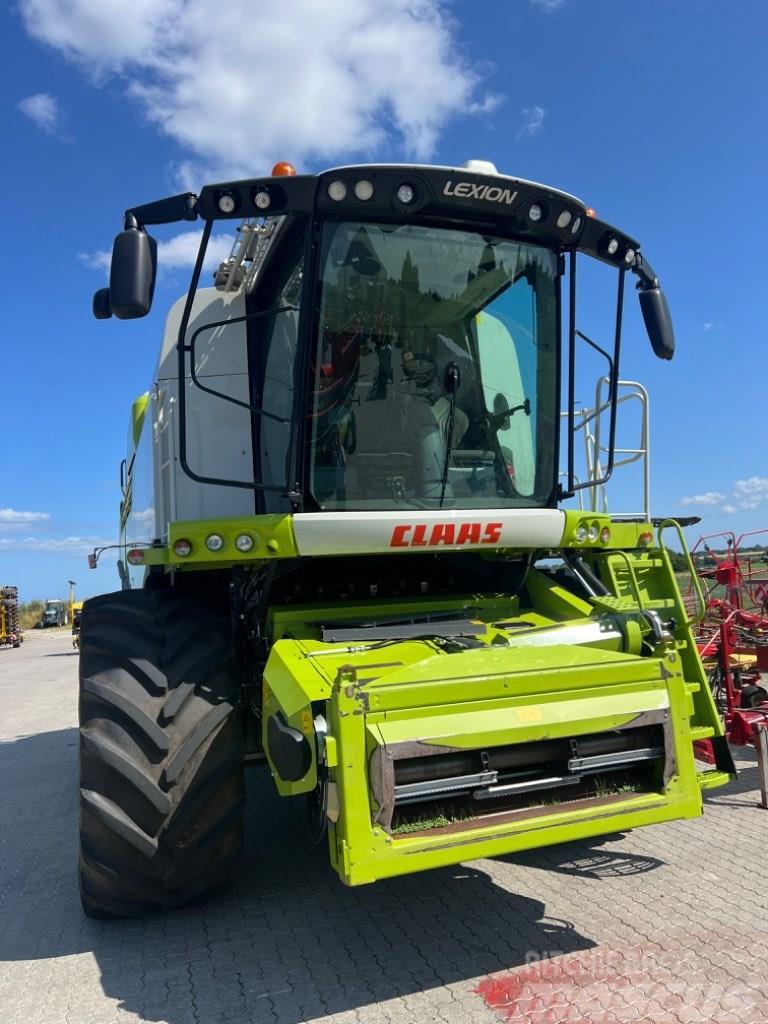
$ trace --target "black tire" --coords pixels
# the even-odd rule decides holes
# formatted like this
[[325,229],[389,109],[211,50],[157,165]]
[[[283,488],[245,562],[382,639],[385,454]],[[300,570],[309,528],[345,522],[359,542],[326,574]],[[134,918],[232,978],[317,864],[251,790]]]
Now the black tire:
[[85,602],[81,623],[80,682],[80,891],[84,911],[90,916],[134,916],[184,905],[222,888],[242,848],[244,793],[243,770],[243,735],[239,705],[239,690],[228,613],[195,597],[180,597],[173,591],[136,590],[100,596]]

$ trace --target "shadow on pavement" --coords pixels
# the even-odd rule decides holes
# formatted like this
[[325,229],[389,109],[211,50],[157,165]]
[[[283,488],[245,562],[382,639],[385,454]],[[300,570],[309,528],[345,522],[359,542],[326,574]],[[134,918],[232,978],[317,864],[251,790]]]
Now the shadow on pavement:
[[736,780],[731,782],[728,786],[709,791],[704,794],[705,803],[723,807],[745,808],[754,811],[757,807],[761,797],[760,788],[760,775],[755,748],[751,746],[739,747],[731,745],[731,749],[738,772]]
[[[6,794],[0,806],[0,959],[18,961],[92,953],[99,966],[103,991],[124,1009],[167,1024],[264,1022],[291,1024],[518,966],[548,951],[573,952],[594,946],[567,921],[548,919],[544,902],[503,890],[478,868],[458,866],[355,889],[344,888],[329,866],[326,846],[314,847],[306,836],[303,801],[279,800],[266,773],[250,769],[247,850],[230,893],[207,904],[144,920],[93,922],[81,915],[76,882],[77,801],[76,794],[76,729],[67,729],[0,744],[0,772]],[[583,855],[570,843],[568,856],[553,870],[565,870]],[[539,866],[552,868],[550,851]]]
[[540,850],[500,858],[508,862],[573,876],[597,879],[607,879],[648,873],[664,866],[665,861],[649,855],[640,855],[623,850],[608,850],[603,848],[605,844],[624,837],[620,834],[596,839],[571,842]]

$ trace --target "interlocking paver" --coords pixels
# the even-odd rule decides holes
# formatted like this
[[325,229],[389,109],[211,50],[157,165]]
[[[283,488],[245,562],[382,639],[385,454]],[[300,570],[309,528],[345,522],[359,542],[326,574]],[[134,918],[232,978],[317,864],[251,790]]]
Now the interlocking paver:
[[737,784],[708,796],[706,817],[617,836],[457,867],[353,890],[342,887],[329,868],[324,850],[311,846],[305,835],[302,805],[274,797],[269,779],[253,770],[246,854],[231,893],[206,905],[143,921],[90,922],[80,914],[75,882],[76,804],[76,655],[65,657],[67,636],[32,637],[20,651],[0,650],[0,680],[6,711],[0,726],[0,1008],[1,1024],[427,1024],[518,1022],[522,1024],[680,1024],[687,1022],[765,1024],[768,1018],[764,979],[768,970],[768,887],[761,887],[768,816],[756,808],[756,761],[751,751],[737,751],[743,772]]

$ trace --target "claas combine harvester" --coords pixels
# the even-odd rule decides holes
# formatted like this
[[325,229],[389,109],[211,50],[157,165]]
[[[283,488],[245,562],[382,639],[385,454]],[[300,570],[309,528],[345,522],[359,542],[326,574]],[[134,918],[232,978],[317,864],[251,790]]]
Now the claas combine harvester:
[[[559,506],[602,485],[613,470],[624,283],[632,273],[655,354],[671,359],[674,343],[666,300],[637,243],[565,192],[500,174],[491,164],[472,160],[462,168],[365,164],[304,176],[281,164],[267,178],[223,183],[128,210],[113,250],[110,284],[93,298],[97,318],[145,316],[153,298],[157,248],[148,226],[201,220],[202,237],[189,291],[169,312],[152,389],[133,403],[121,509],[121,590],[85,602],[81,638],[81,893],[87,914],[130,915],[180,905],[221,886],[240,851],[244,816],[244,766],[266,762],[280,796],[308,801],[308,834],[327,843],[332,866],[348,885],[701,814],[703,789],[725,783],[734,769],[664,544],[679,524]],[[577,266],[585,256],[614,269],[617,285],[614,344],[600,349],[609,366],[604,468],[579,481],[576,466]],[[212,287],[200,287],[209,240],[221,221],[238,227],[232,255],[218,266]],[[716,763],[697,772],[693,744],[709,739]]]

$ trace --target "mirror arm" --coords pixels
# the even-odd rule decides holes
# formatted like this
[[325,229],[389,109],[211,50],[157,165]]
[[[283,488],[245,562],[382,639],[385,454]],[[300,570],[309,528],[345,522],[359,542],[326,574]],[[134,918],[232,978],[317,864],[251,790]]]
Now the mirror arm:
[[637,288],[642,291],[650,290],[655,288],[659,288],[659,280],[653,269],[640,253],[637,253],[635,264],[632,268],[633,273],[638,277]]
[[646,328],[653,350],[657,357],[669,360],[673,357],[675,347],[673,329],[667,301],[658,279],[651,266],[638,253],[632,270],[638,278],[637,287],[641,309]]
[[197,207],[198,199],[197,195],[190,192],[167,198],[132,208],[125,212],[124,230],[142,229],[146,226],[196,220],[199,216]]
[[502,428],[506,429],[512,416],[519,411],[523,411],[527,417],[531,415],[531,406],[530,399],[526,398],[523,403],[507,409],[503,412],[495,413],[486,413],[488,421],[493,429],[498,430]]

